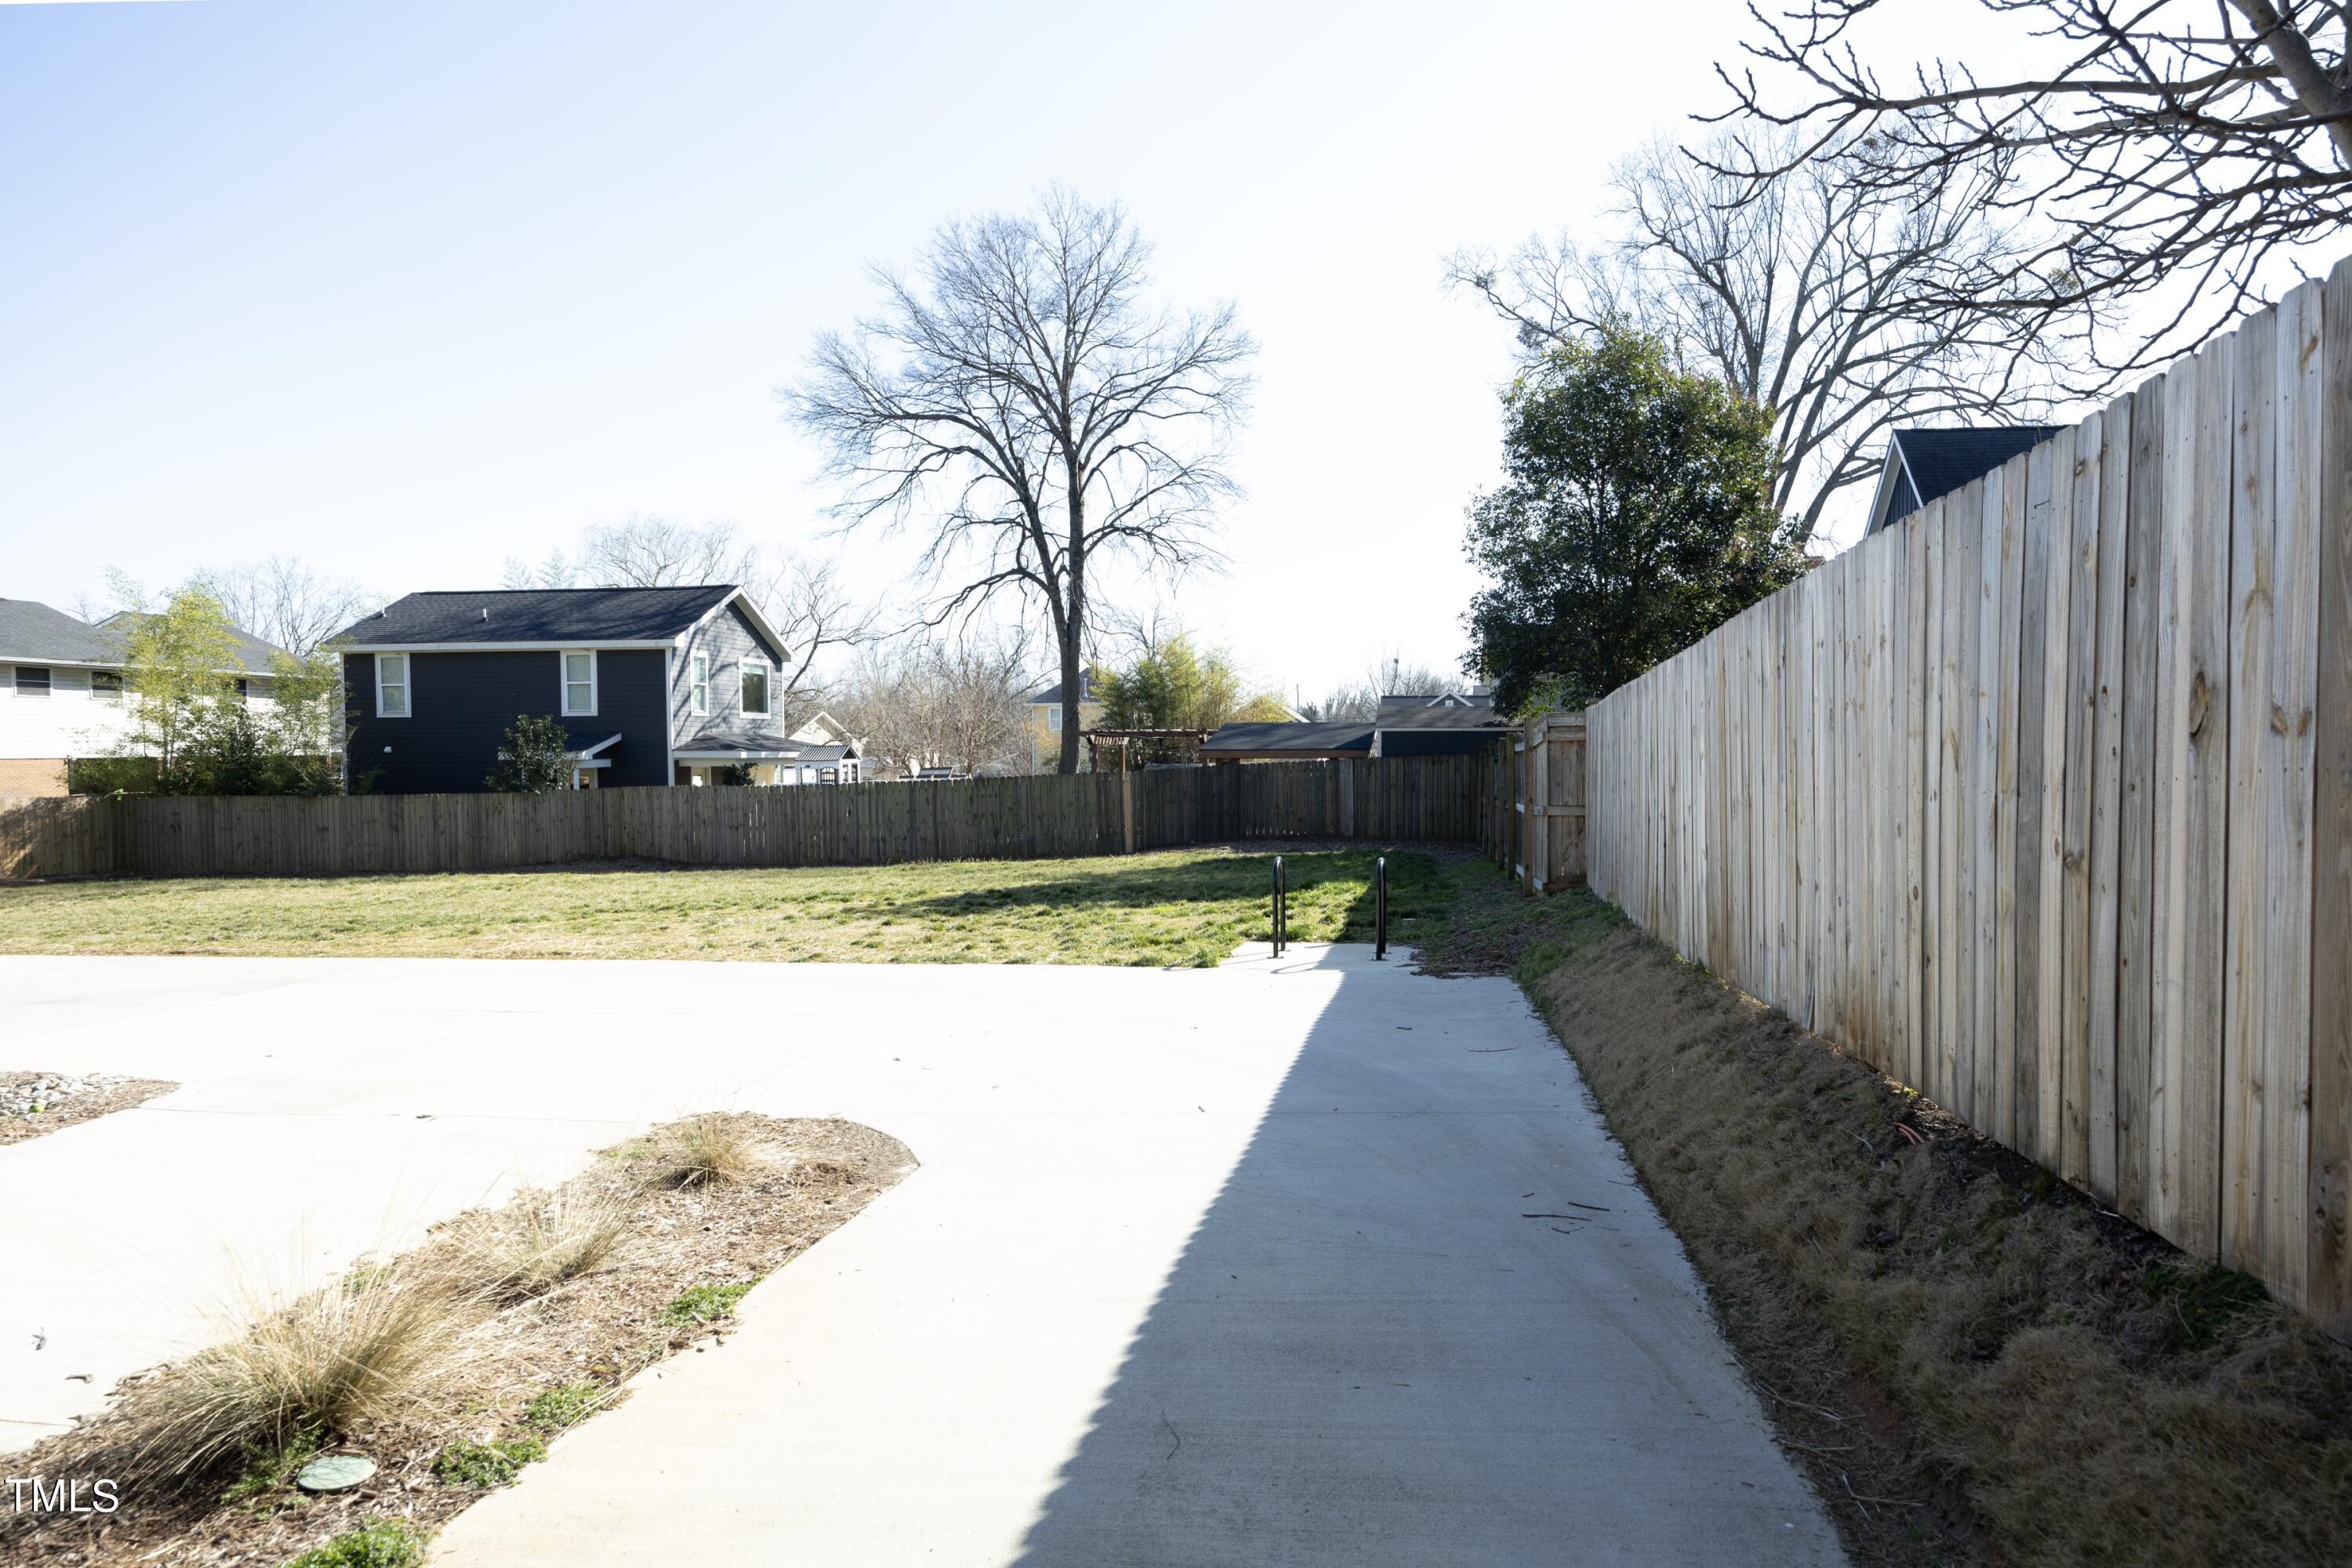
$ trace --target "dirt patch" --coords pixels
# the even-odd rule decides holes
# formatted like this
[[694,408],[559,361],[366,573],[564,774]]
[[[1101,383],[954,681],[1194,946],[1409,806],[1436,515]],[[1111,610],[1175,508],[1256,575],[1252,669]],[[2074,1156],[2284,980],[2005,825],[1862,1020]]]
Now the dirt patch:
[[[590,1169],[551,1194],[521,1194],[503,1209],[457,1216],[392,1266],[416,1279],[463,1267],[486,1231],[516,1227],[556,1206],[626,1203],[625,1236],[609,1258],[534,1298],[499,1300],[467,1329],[465,1349],[392,1415],[299,1437],[274,1455],[255,1450],[175,1481],[169,1454],[137,1458],[182,1367],[165,1366],[125,1382],[110,1411],[9,1460],[11,1474],[81,1481],[86,1502],[98,1478],[113,1478],[121,1506],[110,1515],[0,1513],[0,1561],[45,1564],[277,1565],[355,1528],[401,1525],[425,1535],[537,1458],[556,1433],[625,1397],[632,1375],[676,1352],[716,1350],[731,1331],[733,1307],[745,1290],[848,1219],[914,1166],[913,1155],[895,1140],[853,1122],[729,1117],[757,1151],[755,1165],[738,1180],[683,1185],[666,1178],[658,1135],[604,1151]],[[364,1455],[379,1468],[352,1490],[311,1496],[290,1484],[299,1463],[315,1452]],[[365,1259],[331,1289],[357,1290],[383,1268]]]
[[178,1088],[174,1082],[103,1075],[79,1075],[42,1072],[0,1072],[0,1145],[20,1142],[136,1105]]
[[1555,899],[1547,940],[1525,952],[1517,973],[1579,1062],[1606,1118],[1689,1253],[1787,1447],[1810,1473],[1857,1562],[1893,1564],[2307,1564],[2337,1560],[2352,1532],[2352,1352],[2266,1298],[2254,1280],[2192,1261],[2013,1154],[1640,934],[1596,900]]

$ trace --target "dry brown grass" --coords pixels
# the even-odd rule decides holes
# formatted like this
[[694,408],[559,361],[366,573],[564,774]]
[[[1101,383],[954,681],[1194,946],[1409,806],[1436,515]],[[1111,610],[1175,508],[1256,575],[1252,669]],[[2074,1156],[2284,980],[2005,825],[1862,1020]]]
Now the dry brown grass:
[[450,1226],[450,1277],[459,1289],[485,1291],[505,1301],[536,1297],[612,1259],[626,1242],[636,1194],[616,1184],[570,1189],[561,1194],[522,1191],[500,1211],[471,1213]]
[[2303,1565],[2341,1560],[2352,1535],[2352,1354],[2235,1274],[2197,1265],[1754,1002],[1739,997],[1580,895],[1572,921],[1523,961],[1518,973],[1574,1055],[1604,1113],[1689,1252],[1793,1453],[1812,1475],[1859,1562],[1880,1563]]
[[675,1186],[691,1187],[743,1181],[762,1168],[768,1162],[757,1138],[757,1119],[730,1113],[712,1112],[688,1117],[666,1128],[651,1143],[656,1178]]
[[[110,1409],[10,1459],[25,1475],[117,1480],[122,1506],[111,1515],[0,1510],[0,1561],[14,1568],[110,1568],[132,1563],[208,1568],[276,1568],[353,1529],[400,1527],[424,1536],[484,1495],[476,1472],[451,1454],[520,1461],[558,1432],[626,1397],[634,1376],[676,1352],[716,1351],[734,1326],[731,1316],[709,1314],[681,1322],[672,1312],[682,1295],[766,1277],[843,1223],[914,1165],[910,1152],[887,1136],[848,1122],[748,1118],[737,1123],[764,1156],[743,1179],[683,1187],[646,1183],[640,1163],[667,1130],[606,1154],[551,1194],[522,1192],[502,1211],[446,1225],[383,1270],[355,1269],[344,1284],[264,1312],[221,1347],[125,1382]],[[616,1195],[634,1209],[624,1250],[529,1296],[480,1289],[478,1225],[513,1235],[569,1231],[567,1215],[594,1211]],[[378,1473],[351,1490],[311,1497],[291,1485],[299,1462],[322,1447],[369,1457]],[[414,1318],[427,1302],[446,1303],[455,1289],[460,1311]]]
[[281,1447],[300,1435],[341,1432],[364,1422],[389,1419],[417,1399],[428,1381],[461,1373],[466,1336],[487,1312],[479,1293],[454,1289],[443,1270],[395,1266],[357,1268],[338,1283],[313,1290],[281,1307],[247,1300],[242,1331],[191,1358],[148,1389],[132,1405],[122,1437],[142,1468],[182,1477],[206,1472],[249,1446]]

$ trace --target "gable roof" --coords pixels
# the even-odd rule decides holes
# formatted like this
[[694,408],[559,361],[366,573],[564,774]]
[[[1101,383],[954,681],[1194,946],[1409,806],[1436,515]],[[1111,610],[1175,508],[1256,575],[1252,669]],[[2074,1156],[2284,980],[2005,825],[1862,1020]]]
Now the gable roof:
[[1891,434],[1885,460],[1866,531],[1874,531],[1987,474],[2060,432],[2064,426],[2023,426],[1897,429]]
[[[102,667],[117,667],[125,660],[129,637],[141,620],[137,612],[120,611],[93,625],[35,601],[0,599],[0,661],[16,660]],[[274,657],[282,651],[274,645],[232,626],[236,670],[252,674],[268,674]]]
[[38,602],[0,598],[0,660],[20,658],[73,664],[101,664],[118,660],[121,655],[121,641],[79,619]]
[[[249,673],[268,674],[274,658],[281,650],[274,645],[232,626],[230,629],[237,668]],[[103,636],[116,637],[120,645],[127,645],[127,638],[142,618],[138,612],[119,611],[96,624],[96,629]]]
[[[1025,700],[1030,706],[1059,706],[1064,700],[1064,687],[1057,679],[1052,684],[1034,693]],[[1081,671],[1079,699],[1081,704],[1097,702],[1094,670],[1090,668]]]
[[825,743],[850,742],[856,738],[828,712],[819,710],[808,717],[788,738],[795,742]]
[[782,644],[738,584],[703,584],[688,586],[421,592],[406,595],[346,629],[338,638],[360,648],[538,645],[614,646],[671,644],[730,602],[740,598],[748,616],[781,656]]
[[1511,727],[1508,718],[1496,712],[1490,694],[1453,694],[1442,697],[1412,696],[1387,697],[1380,700],[1374,722],[1379,729],[1461,730]]
[[709,727],[676,745],[673,754],[679,759],[701,760],[795,761],[820,763],[863,757],[862,750],[855,741],[841,742],[814,742],[802,741],[768,729]]

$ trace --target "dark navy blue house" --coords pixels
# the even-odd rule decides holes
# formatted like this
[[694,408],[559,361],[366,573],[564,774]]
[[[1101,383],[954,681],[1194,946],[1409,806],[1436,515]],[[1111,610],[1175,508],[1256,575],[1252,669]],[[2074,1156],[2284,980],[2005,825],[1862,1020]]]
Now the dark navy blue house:
[[1371,719],[1350,721],[1251,721],[1230,723],[1211,734],[1198,753],[1203,763],[1225,763],[1250,761],[1339,759],[1470,754],[1490,746],[1513,728],[1508,718],[1495,711],[1491,691],[1480,687],[1465,692],[1394,695],[1381,697]]
[[2061,426],[2010,426],[1942,428],[1915,427],[1892,432],[1864,532],[1876,532],[1998,468],[2060,432]]
[[354,777],[369,773],[378,793],[447,793],[484,791],[506,732],[520,716],[553,716],[565,726],[580,787],[708,783],[716,768],[749,768],[756,782],[774,782],[812,746],[782,733],[779,670],[786,665],[786,646],[740,584],[668,587],[429,592],[409,595],[347,629],[340,638],[354,729],[348,752]]

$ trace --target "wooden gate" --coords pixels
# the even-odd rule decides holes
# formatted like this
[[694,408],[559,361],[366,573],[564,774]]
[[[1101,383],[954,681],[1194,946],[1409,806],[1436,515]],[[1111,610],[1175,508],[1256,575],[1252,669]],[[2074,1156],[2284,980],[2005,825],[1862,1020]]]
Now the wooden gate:
[[1545,894],[1583,885],[1586,880],[1586,721],[1581,712],[1544,714],[1529,721],[1522,734],[1514,738],[1520,854],[1512,869],[1529,893]]

